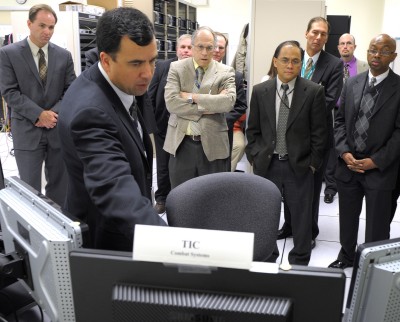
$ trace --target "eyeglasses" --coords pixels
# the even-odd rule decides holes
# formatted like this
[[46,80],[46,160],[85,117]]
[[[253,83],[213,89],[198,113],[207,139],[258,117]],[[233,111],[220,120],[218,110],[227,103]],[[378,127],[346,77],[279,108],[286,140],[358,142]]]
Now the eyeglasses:
[[201,52],[204,50],[206,50],[208,52],[212,52],[214,50],[214,46],[209,45],[211,46],[195,45],[194,46],[195,48]]
[[290,63],[294,66],[296,66],[301,64],[301,60],[297,59],[293,59],[291,60],[287,58],[280,58],[282,59],[277,59],[281,64],[285,65],[289,65]]
[[367,50],[367,53],[374,56],[378,54],[381,56],[387,57],[393,54],[395,52],[385,51],[371,50]]

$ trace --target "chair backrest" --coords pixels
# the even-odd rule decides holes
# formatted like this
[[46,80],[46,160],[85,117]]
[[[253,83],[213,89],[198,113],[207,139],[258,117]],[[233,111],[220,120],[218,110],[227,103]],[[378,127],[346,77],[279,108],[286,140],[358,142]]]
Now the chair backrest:
[[253,260],[258,261],[265,261],[270,257],[276,245],[278,227],[280,218],[281,204],[281,195],[279,189],[269,180],[253,174],[227,172],[199,176],[187,181],[173,189],[169,194],[166,201],[166,209],[169,226],[248,232],[255,232]]

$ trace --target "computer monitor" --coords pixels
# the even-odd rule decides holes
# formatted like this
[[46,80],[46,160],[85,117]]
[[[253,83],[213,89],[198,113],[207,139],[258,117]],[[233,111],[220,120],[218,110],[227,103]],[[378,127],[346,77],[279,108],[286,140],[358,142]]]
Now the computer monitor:
[[363,244],[358,247],[345,312],[344,322],[374,322],[378,321],[387,322],[394,322],[400,320],[400,238],[395,239]]
[[74,321],[75,317],[69,263],[69,251],[82,247],[87,230],[87,226],[75,220],[71,219],[62,213],[59,206],[32,188],[16,177],[5,178],[5,188],[0,191],[0,219],[5,250],[6,258],[11,257],[8,263],[0,263],[0,272],[12,272],[20,270],[19,279],[29,293],[52,321]]
[[76,317],[76,321],[138,321],[142,322],[173,321],[258,321],[264,313],[262,321],[309,322],[339,322],[342,318],[343,302],[345,286],[345,276],[342,270],[296,266],[286,271],[281,270],[277,273],[259,273],[241,269],[223,268],[205,268],[139,261],[134,261],[131,253],[83,249],[70,252],[70,261],[72,285]]

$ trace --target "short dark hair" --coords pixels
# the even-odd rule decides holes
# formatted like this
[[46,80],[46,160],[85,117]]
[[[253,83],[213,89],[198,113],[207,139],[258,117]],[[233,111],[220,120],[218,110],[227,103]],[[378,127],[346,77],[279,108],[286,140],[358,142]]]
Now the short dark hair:
[[302,56],[302,50],[298,41],[294,40],[287,40],[289,41],[285,41],[279,44],[274,53],[274,58],[278,58],[279,55],[282,48],[283,47],[289,45],[296,47],[298,47],[300,49],[300,53]]
[[121,7],[105,12],[98,20],[96,31],[96,41],[99,54],[104,51],[114,59],[116,54],[120,48],[121,39],[125,36],[128,36],[130,40],[141,46],[147,46],[154,40],[154,28],[148,17],[140,11],[134,8],[125,7]]
[[330,32],[330,25],[329,23],[325,18],[321,17],[313,17],[315,18],[311,18],[309,22],[308,21],[307,32],[309,32],[311,30],[312,26],[313,23],[318,22],[322,22],[326,24],[328,28],[328,35]]
[[56,14],[54,10],[49,5],[45,4],[38,4],[33,6],[32,6],[29,11],[29,15],[28,17],[31,22],[34,22],[36,19],[38,12],[43,10],[44,11],[50,12],[54,17],[55,19],[55,23],[57,23],[58,19]]

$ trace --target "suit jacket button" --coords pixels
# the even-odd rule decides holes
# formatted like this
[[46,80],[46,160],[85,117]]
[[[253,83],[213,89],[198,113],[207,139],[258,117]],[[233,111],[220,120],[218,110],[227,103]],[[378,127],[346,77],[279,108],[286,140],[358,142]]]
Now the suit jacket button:
[[268,155],[268,157],[270,160],[272,156],[270,155]]
[[275,141],[272,141],[272,144],[275,144]]

